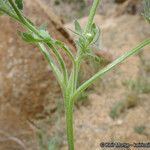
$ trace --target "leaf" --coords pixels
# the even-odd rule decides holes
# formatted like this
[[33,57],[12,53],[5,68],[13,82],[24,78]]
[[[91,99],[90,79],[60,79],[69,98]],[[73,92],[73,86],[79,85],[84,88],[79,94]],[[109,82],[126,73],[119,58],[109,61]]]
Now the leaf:
[[78,21],[77,20],[74,22],[75,26],[75,31],[79,33],[82,33],[82,29]]
[[40,38],[39,38],[36,36],[30,33],[24,32],[23,33],[19,31],[17,31],[18,35],[21,36],[21,37],[24,41],[32,43],[37,42],[41,42],[44,40]]
[[43,37],[44,41],[48,41],[52,39],[48,32],[42,29],[43,30],[39,30],[41,36]]
[[84,48],[85,44],[85,40],[84,39],[80,37],[79,40],[79,44],[82,49]]
[[92,32],[96,32],[97,30],[96,24],[94,23],[93,22],[91,29]]
[[44,30],[39,30],[39,32],[41,36],[42,37],[37,36],[36,34],[27,32],[23,32],[17,31],[19,36],[21,36],[24,41],[32,43],[37,42],[46,42],[51,40],[51,38],[49,34],[47,34],[49,33]]
[[0,11],[5,9],[5,10],[10,8],[10,6],[8,2],[9,1],[0,0]]
[[88,33],[86,35],[86,45],[89,46],[90,46],[95,36],[94,34]]
[[91,44],[99,45],[101,32],[100,29],[100,28],[95,29],[97,30],[97,31],[93,40]]
[[62,43],[62,42],[57,40],[55,43],[56,44],[61,47],[65,47],[64,43]]
[[15,2],[17,6],[20,10],[23,10],[23,0],[15,0]]
[[8,1],[9,0],[0,0],[0,14],[3,15],[1,14],[6,14],[11,16],[12,13],[14,16],[16,15],[14,11]]

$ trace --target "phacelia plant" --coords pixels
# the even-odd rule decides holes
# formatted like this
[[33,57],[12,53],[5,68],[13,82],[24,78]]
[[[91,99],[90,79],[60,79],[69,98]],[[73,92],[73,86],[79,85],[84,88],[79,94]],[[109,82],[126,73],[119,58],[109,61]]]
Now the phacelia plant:
[[[93,23],[93,19],[95,15],[98,6],[101,0],[93,0],[93,4],[90,12],[86,26],[82,29],[78,21],[75,21],[75,30],[74,32],[78,35],[78,39],[75,41],[77,50],[75,54],[62,42],[51,37],[47,30],[42,26],[37,28],[23,13],[23,0],[0,0],[0,14],[5,14],[9,16],[22,25],[26,30],[26,32],[22,32],[18,31],[18,35],[21,36],[24,41],[31,43],[33,43],[39,47],[39,49],[44,56],[51,68],[61,88],[64,100],[65,107],[66,125],[67,132],[68,150],[74,150],[73,127],[73,112],[74,102],[84,90],[85,90],[96,80],[107,72],[111,70],[127,58],[141,50],[144,47],[150,44],[150,38],[146,39],[140,43],[134,48],[128,51],[108,65],[99,71],[89,79],[82,84],[77,87],[78,75],[82,61],[86,57],[84,56],[93,55],[92,50],[90,46],[94,43],[99,33],[98,27]],[[71,61],[72,63],[72,68],[71,73],[67,70],[66,65],[61,55],[58,50],[60,48],[63,50]],[[150,0],[145,0],[145,8],[144,14],[146,19],[150,22]],[[47,48],[48,48],[53,52],[57,59],[58,65],[55,64]]]

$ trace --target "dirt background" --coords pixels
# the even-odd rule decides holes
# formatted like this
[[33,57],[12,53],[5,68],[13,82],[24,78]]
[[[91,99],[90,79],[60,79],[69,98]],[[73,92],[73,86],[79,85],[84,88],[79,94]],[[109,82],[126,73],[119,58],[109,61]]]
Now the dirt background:
[[[59,87],[45,61],[34,45],[29,45],[21,41],[16,34],[16,28],[20,26],[7,17],[4,16],[0,18],[0,110],[0,150],[21,150],[25,149],[32,150],[47,150],[48,143],[51,150],[67,150],[67,146],[65,130],[65,123],[63,103]],[[130,143],[137,142],[148,142],[150,139],[150,119],[149,115],[150,111],[150,51],[148,46],[139,54],[131,57],[102,78],[84,93],[75,106],[74,112],[75,144],[75,149],[82,150],[102,150],[99,146],[100,142],[126,142]],[[95,21],[102,31],[100,42],[100,46],[96,47],[97,53],[105,52],[104,59],[108,55],[112,56],[111,59],[115,59],[126,51],[134,47],[137,43],[150,36],[150,25],[145,21],[141,15],[143,8],[143,2],[140,0],[106,0],[102,2],[95,18]],[[72,39],[75,36],[69,32],[68,28],[73,28],[73,20],[78,19],[83,26],[86,23],[88,12],[92,1],[60,0],[46,0],[42,1],[36,0],[31,1],[27,0],[25,2],[26,7],[24,12],[38,25],[46,21],[48,24],[48,29],[52,36],[61,40],[68,44],[75,51]],[[94,69],[85,65],[83,71],[81,81],[93,73],[92,71],[99,68],[99,64],[94,64]],[[71,67],[69,63],[68,67]]]

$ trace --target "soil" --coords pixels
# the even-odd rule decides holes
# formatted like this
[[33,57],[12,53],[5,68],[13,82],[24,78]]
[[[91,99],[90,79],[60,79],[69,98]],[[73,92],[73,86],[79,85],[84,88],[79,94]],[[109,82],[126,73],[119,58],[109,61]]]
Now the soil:
[[[90,8],[92,4],[92,0],[79,0],[81,1],[75,0],[71,0],[68,2],[69,0],[46,0],[42,1],[45,2],[47,6],[53,10],[62,20],[63,22],[67,23],[73,20],[76,20],[83,17],[88,15]],[[126,14],[137,14],[135,13],[141,14],[141,13],[143,9],[143,1],[139,0],[113,0],[102,0],[101,3],[100,8],[99,6],[98,13],[99,13],[109,18],[110,16]],[[122,3],[119,3],[120,2]]]
[[[75,106],[74,113],[74,125],[75,149],[82,150],[104,150],[99,146],[101,142],[125,142],[129,143],[138,142],[150,142],[150,119],[149,115],[150,111],[150,89],[149,91],[150,83],[149,47],[145,47],[140,55],[133,56],[114,69],[94,84],[91,92],[87,91],[87,98],[79,100]],[[50,150],[67,150],[67,146],[65,130],[65,119],[62,99],[60,97],[55,100],[55,108],[51,110],[51,116],[45,115],[52,102],[48,103],[48,107],[44,109],[45,113],[38,114],[43,118],[25,120],[21,117],[16,109],[9,111],[2,110],[0,124],[4,125],[7,124],[4,129],[0,130],[0,150],[21,150],[27,148],[31,150],[40,150],[40,148],[45,150],[48,143],[51,148]],[[104,0],[102,3],[95,20],[96,24],[101,28],[102,32],[99,50],[103,50],[112,55],[114,60],[124,52],[134,47],[137,43],[150,36],[150,28],[148,23],[139,15],[142,9],[141,1],[135,1],[135,3],[129,0],[118,5],[118,4],[111,0]],[[76,18],[78,18],[80,23],[84,25],[87,19],[88,11],[90,6],[90,2],[85,4],[78,1],[69,3],[67,1],[63,2],[58,0],[52,0],[50,1],[46,0],[42,3],[46,3],[64,22],[64,26],[67,30],[74,27],[72,21]],[[139,86],[136,83],[133,88],[129,85],[134,81],[138,82],[139,76],[147,82]],[[118,102],[122,103],[121,107],[116,107],[117,114],[113,119],[111,111]],[[23,127],[17,132],[16,132],[19,126]],[[138,150],[138,148],[129,148],[132,150]],[[146,86],[148,87],[147,91],[143,90]],[[24,146],[25,141],[29,141]],[[11,108],[8,104],[8,110]],[[40,13],[38,13],[39,19],[40,17]],[[7,136],[7,132],[9,129],[9,133]],[[18,125],[16,126],[13,122],[14,122]],[[61,92],[58,89],[57,92]],[[10,122],[6,121],[4,120],[9,120]]]

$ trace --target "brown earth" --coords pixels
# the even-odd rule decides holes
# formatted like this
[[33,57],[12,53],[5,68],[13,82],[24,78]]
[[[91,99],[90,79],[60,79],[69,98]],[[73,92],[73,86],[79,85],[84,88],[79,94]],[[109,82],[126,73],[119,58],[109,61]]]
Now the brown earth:
[[[87,16],[89,12],[89,10],[92,4],[92,0],[79,0],[81,1],[75,0],[44,0],[45,4],[54,11],[57,15],[61,17],[62,20],[66,23],[71,22],[69,21],[74,20],[84,17],[82,16]],[[133,14],[131,15],[137,14],[141,14],[141,13],[143,9],[143,0],[102,0],[100,6],[97,12],[109,18],[111,16],[127,14]],[[119,2],[121,3],[118,3]]]

